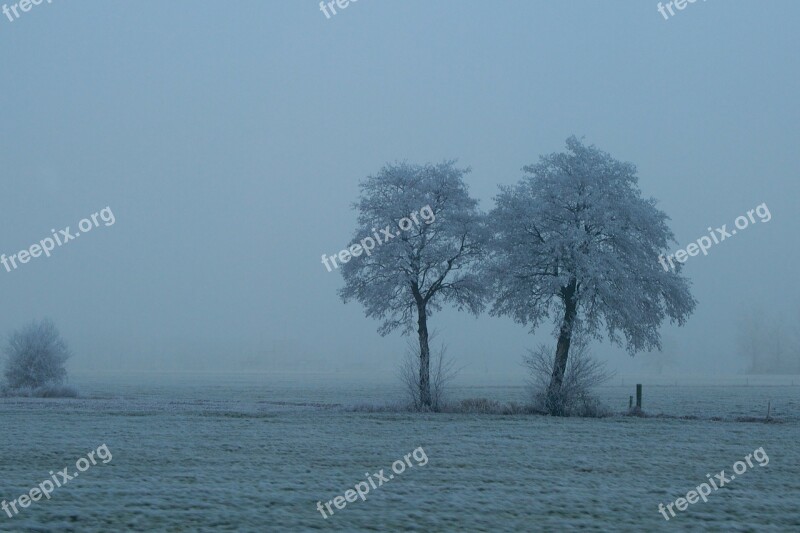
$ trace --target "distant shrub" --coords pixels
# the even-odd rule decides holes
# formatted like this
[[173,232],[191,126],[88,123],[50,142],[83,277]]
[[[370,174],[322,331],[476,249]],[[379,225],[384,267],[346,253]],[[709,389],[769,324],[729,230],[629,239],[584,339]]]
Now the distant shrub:
[[579,397],[578,401],[573,404],[569,416],[574,416],[586,418],[603,418],[612,416],[613,412],[596,397],[588,395]]
[[44,397],[73,396],[77,394],[73,388],[63,386],[67,374],[64,366],[71,353],[52,321],[44,320],[40,322],[35,321],[24,327],[11,333],[5,348],[6,359],[3,373],[5,380],[3,387],[4,395],[18,395]]
[[446,413],[463,414],[481,414],[504,415],[539,414],[543,414],[533,409],[532,406],[519,404],[515,402],[503,403],[498,401],[485,398],[468,398],[459,402],[449,403],[443,406],[441,411]]
[[485,398],[471,398],[469,399],[465,399],[457,404],[457,411],[463,413],[479,413],[484,414],[499,413],[503,407],[498,401]]
[[520,404],[515,402],[510,402],[502,406],[501,414],[506,415],[533,414],[544,414],[534,409],[533,406],[529,405]]

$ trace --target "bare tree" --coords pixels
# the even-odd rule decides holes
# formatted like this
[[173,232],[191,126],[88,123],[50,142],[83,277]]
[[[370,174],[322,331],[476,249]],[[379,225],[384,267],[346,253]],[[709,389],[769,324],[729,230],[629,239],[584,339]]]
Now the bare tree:
[[67,375],[64,366],[71,354],[65,342],[61,337],[56,327],[52,321],[46,319],[39,322],[35,321],[10,334],[5,350],[7,358],[4,370],[5,388],[10,392],[35,389],[45,387],[56,387],[62,385]]

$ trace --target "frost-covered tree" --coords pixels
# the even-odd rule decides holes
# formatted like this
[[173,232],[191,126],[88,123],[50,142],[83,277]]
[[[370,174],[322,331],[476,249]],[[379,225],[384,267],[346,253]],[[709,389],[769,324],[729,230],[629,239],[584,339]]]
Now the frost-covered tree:
[[546,318],[552,317],[556,325],[557,346],[548,393],[551,413],[560,414],[556,400],[562,384],[573,333],[578,331],[599,339],[604,329],[612,343],[625,344],[630,354],[660,347],[659,327],[666,317],[682,325],[697,304],[690,293],[688,280],[676,272],[664,270],[657,260],[674,237],[667,224],[668,216],[656,208],[656,200],[642,198],[634,165],[618,161],[593,146],[587,146],[573,136],[567,139],[567,152],[542,156],[538,163],[524,167],[525,176],[516,186],[502,187],[489,220],[494,233],[492,258],[486,266],[496,290],[492,314],[509,316],[533,330]]
[[[405,163],[387,164],[376,174],[361,181],[359,200],[353,205],[358,212],[358,227],[349,247],[351,256],[341,268],[345,284],[339,294],[345,303],[354,299],[364,305],[366,317],[383,320],[378,333],[385,335],[399,327],[405,335],[411,332],[415,324],[419,340],[419,397],[422,408],[431,408],[430,371],[430,358],[428,318],[446,303],[477,315],[484,307],[487,291],[475,269],[484,256],[487,233],[485,215],[479,210],[477,200],[471,198],[463,178],[470,170],[457,168],[453,160],[438,164],[421,165]],[[416,223],[409,223],[417,214]]]
[[12,391],[22,389],[34,389],[42,387],[62,385],[66,377],[66,370],[64,366],[71,353],[52,321],[46,319],[39,322],[35,321],[10,334],[5,350],[7,358],[4,370],[5,387]]

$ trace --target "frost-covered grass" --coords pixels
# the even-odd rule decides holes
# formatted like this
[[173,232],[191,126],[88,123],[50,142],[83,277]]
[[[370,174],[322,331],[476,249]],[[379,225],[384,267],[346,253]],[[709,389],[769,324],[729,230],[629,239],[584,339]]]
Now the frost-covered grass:
[[[550,531],[581,527],[599,530],[798,530],[798,487],[800,458],[799,387],[645,387],[645,410],[677,416],[696,415],[701,419],[614,417],[599,419],[570,419],[531,415],[493,415],[443,413],[354,412],[347,407],[356,403],[387,404],[393,394],[384,387],[352,383],[228,382],[209,386],[210,381],[193,385],[174,383],[147,386],[79,383],[85,396],[79,399],[0,398],[0,499],[13,499],[104,442],[115,457],[108,465],[98,465],[52,494],[52,500],[36,502],[12,520],[0,514],[0,531],[54,530],[97,531],[300,531],[329,529],[340,531]],[[717,473],[762,445],[771,460],[767,467],[753,469],[667,523],[658,512],[658,502],[669,503],[704,481],[706,473]],[[327,501],[380,469],[388,470],[394,460],[422,445],[430,461],[424,468],[411,469],[324,521],[315,507],[317,500]],[[454,390],[454,400],[483,397],[500,402],[520,401],[524,390],[508,387],[466,387]],[[773,416],[783,419],[783,424],[712,421],[710,417],[758,416],[767,397],[772,401]],[[606,403],[624,412],[630,387],[610,387],[599,391]]]

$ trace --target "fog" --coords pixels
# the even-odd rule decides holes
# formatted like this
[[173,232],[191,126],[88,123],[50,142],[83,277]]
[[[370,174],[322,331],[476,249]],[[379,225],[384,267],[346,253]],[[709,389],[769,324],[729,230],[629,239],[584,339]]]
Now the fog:
[[[746,315],[783,320],[789,332],[800,317],[796,277],[800,151],[798,3],[737,1],[696,3],[665,21],[651,2],[485,2],[360,0],[328,19],[313,1],[255,2],[63,2],[43,3],[13,22],[0,20],[2,104],[0,111],[0,253],[14,254],[108,206],[115,220],[9,272],[0,267],[0,332],[5,333],[36,318],[51,317],[76,354],[68,366],[72,375],[180,372],[336,372],[343,376],[391,375],[408,341],[398,332],[382,337],[357,303],[343,304],[336,293],[343,283],[339,271],[328,272],[319,259],[345,248],[355,228],[358,181],[392,161],[437,162],[451,158],[472,169],[466,180],[485,211],[491,209],[498,185],[515,183],[538,156],[562,149],[572,133],[638,168],[641,190],[669,215],[679,249],[766,202],[771,214],[685,263],[699,307],[685,326],[663,325],[664,353],[629,355],[621,347],[594,343],[593,351],[621,376],[666,374],[714,377],[742,374],[748,365],[737,350],[737,336]],[[508,319],[446,310],[428,321],[467,375],[518,382],[524,350],[553,339],[550,324],[533,333]]]

